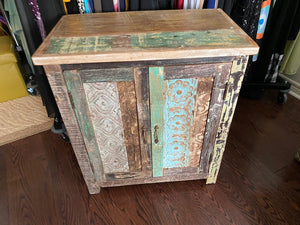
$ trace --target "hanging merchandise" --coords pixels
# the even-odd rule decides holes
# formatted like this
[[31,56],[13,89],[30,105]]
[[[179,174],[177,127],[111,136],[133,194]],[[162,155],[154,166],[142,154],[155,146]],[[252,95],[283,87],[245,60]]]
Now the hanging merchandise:
[[159,9],[158,0],[140,0],[140,10],[155,10]]
[[[78,14],[79,12],[78,5],[76,0],[63,0],[65,12],[69,14]],[[40,7],[42,3],[40,0],[39,4],[40,2]],[[56,4],[53,2],[52,2],[52,3]]]
[[113,0],[101,0],[102,12],[114,12],[114,9]]
[[118,12],[119,7],[118,4],[119,6],[119,1],[117,0],[113,0],[114,10],[116,12]]
[[300,65],[300,33],[299,31],[296,40],[288,40],[286,46],[285,45],[284,55],[280,69],[280,73],[288,75],[291,75],[296,74],[299,69]]
[[[10,0],[6,0],[10,2],[15,2],[19,16],[23,29],[26,39],[30,53],[32,55],[41,43],[42,39],[39,33],[39,29],[36,22],[34,22],[35,18],[27,1],[21,0],[16,0],[12,1]],[[35,79],[38,85],[39,91],[41,95],[43,103],[45,106],[49,117],[59,117],[59,112],[52,92],[42,67],[34,66],[35,74]],[[43,17],[43,20],[46,32],[49,33],[54,26],[58,21],[64,14],[64,9],[61,0],[57,1],[39,0],[39,7]]]
[[63,0],[64,9],[67,16],[68,12],[66,5],[66,2],[70,2],[72,0]]
[[93,0],[84,0],[85,12],[86,13],[93,13],[94,11],[94,5]]
[[8,25],[3,16],[0,15],[0,22],[6,25],[7,26]]
[[[17,41],[18,42],[19,42],[22,47],[26,57],[27,63],[29,64],[32,74],[34,71],[34,69],[33,64],[31,60],[31,55],[29,51],[28,45],[26,40],[22,26],[18,13],[16,6],[14,1],[6,0],[4,2],[4,8],[7,12],[8,10],[8,15],[12,31],[16,37]],[[6,21],[4,21],[5,23],[6,25]]]
[[[257,30],[258,28],[258,23],[261,9],[262,1],[264,0],[259,0],[255,1],[251,0],[240,0],[235,3],[232,9],[230,17],[254,40],[256,39]],[[244,81],[248,81],[248,79],[252,80],[252,78],[248,76],[249,72],[252,68],[251,66],[252,62],[252,58],[250,55],[246,71]]]
[[138,0],[130,0],[129,3],[129,10],[132,11],[138,11],[140,8],[140,1]]
[[173,1],[175,0],[159,0],[158,3],[158,9],[160,10],[164,10],[171,9],[173,8],[172,5],[174,5]]
[[237,1],[233,8],[230,16],[251,38],[255,40],[257,32],[258,23],[261,9],[262,0],[252,1],[254,0],[239,0],[241,1]]
[[204,0],[184,0],[183,3],[183,9],[201,9],[203,8]]
[[283,57],[285,46],[288,40],[295,40],[297,36],[299,30],[300,24],[300,2],[291,0],[276,0],[276,3],[272,11],[265,31],[263,40],[257,60],[253,66],[252,75],[255,82],[276,82],[281,62]]
[[128,11],[129,9],[129,0],[125,0],[125,11]]
[[[177,9],[183,9],[183,4],[184,0],[177,0],[177,5]],[[175,1],[176,1],[176,0],[175,0]]]
[[[264,35],[264,33],[268,19],[268,17],[271,5],[271,0],[267,0],[262,2],[261,10],[258,24],[258,28],[256,38],[256,42],[259,44],[257,45],[261,45],[261,41]],[[258,54],[257,52],[257,54],[253,56],[252,60],[253,62],[257,60]]]
[[88,4],[90,13],[94,13],[95,12],[94,7],[94,1],[92,0],[88,0]]
[[226,14],[230,16],[232,9],[234,5],[237,0],[218,0],[217,8],[221,8]]
[[101,0],[94,0],[94,12],[98,13],[103,11],[102,10]]
[[39,7],[37,1],[38,0],[29,0],[29,4],[31,7],[31,9],[37,23],[42,39],[43,41],[46,37],[46,34],[44,26],[39,9]]
[[206,8],[211,9],[217,8],[218,2],[218,0],[208,0],[207,3],[207,4]]
[[86,12],[85,9],[85,4],[84,0],[77,0],[79,10],[80,14],[84,14]]
[[118,11],[122,12],[125,11],[125,0],[119,0],[119,6]]

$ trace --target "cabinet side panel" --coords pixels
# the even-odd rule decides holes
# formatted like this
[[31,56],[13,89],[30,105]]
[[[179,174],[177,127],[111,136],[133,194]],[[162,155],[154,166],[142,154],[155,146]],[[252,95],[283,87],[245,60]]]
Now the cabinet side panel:
[[96,181],[89,159],[79,127],[76,118],[75,114],[73,110],[71,102],[69,98],[68,93],[61,69],[59,65],[50,65],[48,66],[44,66],[46,73],[57,103],[65,125],[67,130],[79,165],[90,194],[100,193],[100,188]]
[[190,149],[188,167],[197,167],[199,166],[201,151],[203,143],[204,138],[205,126],[206,125],[209,106],[211,96],[211,92],[214,78],[212,76],[207,78],[198,78],[198,82],[197,93],[195,100],[194,118],[193,122],[191,139],[190,140]]
[[72,97],[71,101],[73,101],[75,114],[77,118],[78,124],[80,128],[92,166],[95,174],[96,180],[103,180],[103,169],[99,151],[95,138],[95,136],[91,121],[90,121],[88,109],[84,92],[80,76],[77,71],[64,71],[64,75],[66,82],[67,87]]
[[140,145],[142,161],[142,171],[152,177],[152,160],[151,132],[150,109],[150,101],[149,103],[150,98],[149,87],[149,73],[148,68],[134,68],[135,91],[136,89],[137,107],[138,115],[139,129]]
[[124,130],[121,113],[118,93],[117,82],[100,82],[98,83],[84,83],[83,85],[87,99],[93,125],[97,142],[100,150],[100,154],[103,161],[103,167],[105,173],[123,172],[129,172],[129,167],[128,165],[126,148],[124,138]]
[[218,128],[217,134],[213,151],[212,159],[209,168],[209,174],[207,180],[207,184],[215,183],[216,182],[221,163],[226,144],[227,138],[234,113],[238,99],[239,94],[242,83],[244,76],[243,76],[245,71],[248,60],[248,57],[244,56],[233,61],[230,78],[229,79],[229,84],[224,104],[222,111],[221,118]]
[[187,167],[188,163],[190,146],[189,147],[191,133],[193,122],[193,115],[195,103],[195,98],[197,91],[198,78],[190,78],[188,79],[176,79],[168,80],[164,82],[164,109],[160,109],[164,111],[164,150],[163,167],[168,168]]
[[163,128],[164,123],[163,116],[163,87],[164,67],[150,67],[149,70],[150,97],[151,119],[152,143],[152,151],[153,173],[153,177],[163,176],[163,132],[164,126]]
[[123,81],[121,82],[117,82],[118,91],[119,95],[120,106],[122,115],[123,126],[124,128],[125,142],[127,153],[129,169],[131,172],[136,171],[141,171],[141,156],[138,132],[137,110],[136,99],[135,86],[133,81]]

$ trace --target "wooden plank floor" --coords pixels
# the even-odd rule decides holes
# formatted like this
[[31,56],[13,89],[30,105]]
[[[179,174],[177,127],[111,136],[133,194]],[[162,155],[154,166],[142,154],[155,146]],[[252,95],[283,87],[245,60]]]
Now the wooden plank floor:
[[300,164],[293,159],[295,153],[300,146],[300,101],[290,97],[287,103],[282,106],[276,105],[274,93],[269,93],[260,101],[240,99],[234,119],[217,185],[205,185],[203,181],[194,181],[108,188],[102,189],[101,193],[96,195],[89,195],[85,186],[70,145],[61,140],[59,136],[46,132],[9,144],[0,147],[0,225],[64,225],[115,224],[119,225],[135,224],[139,225],[148,224],[188,224],[239,224],[243,225],[252,224],[272,225],[283,224],[296,225],[300,224]]

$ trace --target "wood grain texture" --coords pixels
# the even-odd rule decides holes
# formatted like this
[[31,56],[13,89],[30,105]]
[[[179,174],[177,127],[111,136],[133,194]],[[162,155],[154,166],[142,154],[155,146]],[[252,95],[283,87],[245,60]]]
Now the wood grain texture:
[[124,81],[133,81],[134,77],[133,76],[133,68],[117,68],[101,69],[97,68],[99,69],[84,70],[80,70],[79,74],[80,73],[83,83],[103,82],[110,82],[115,81],[113,82]]
[[[213,77],[217,75],[217,71],[220,67],[224,66],[230,63],[225,63],[219,64],[215,62],[216,63],[205,63],[198,65],[191,65],[171,66],[166,66],[164,70],[165,75],[164,78],[166,80],[173,79],[177,79],[192,78],[196,76],[199,77]],[[187,64],[189,64],[188,61]]]
[[96,83],[85,83],[83,84],[93,125],[96,139],[100,149],[100,153],[103,164],[104,173],[125,172],[129,172],[126,147],[125,142],[124,130],[118,92],[117,82],[100,82]]
[[99,224],[118,225],[142,225],[146,224],[165,225],[210,225],[214,224],[233,225],[300,224],[299,210],[300,165],[293,158],[300,144],[300,101],[290,95],[285,106],[278,105],[276,101],[277,91],[269,91],[259,100],[254,100],[239,98],[226,146],[218,181],[215,185],[206,185],[203,180],[151,184],[106,188],[101,188],[101,194],[95,195],[89,195],[71,146],[62,140],[60,136],[47,131],[0,147],[0,209],[0,217],[1,225],[56,225],[60,224],[83,225],[95,225]]
[[152,161],[153,177],[158,177],[163,175],[163,150],[164,142],[163,144],[164,138],[163,140],[164,134],[163,136],[164,130],[164,126],[163,103],[163,85],[164,67],[149,67],[149,80],[150,98],[151,120],[152,145]]
[[134,71],[135,88],[136,94],[137,108],[138,116],[139,130],[140,146],[142,161],[142,170],[147,177],[146,173],[152,176],[152,163],[151,128],[150,112],[150,108],[149,77],[149,70],[146,68],[135,68]]
[[73,101],[75,114],[77,118],[78,124],[80,128],[90,160],[94,173],[96,180],[104,180],[103,173],[104,174],[102,161],[100,155],[99,149],[97,144],[93,127],[92,122],[90,119],[90,112],[89,112],[84,90],[80,75],[77,71],[65,71],[64,76],[68,90],[71,96],[70,95],[72,103]]
[[221,162],[225,148],[227,138],[237,102],[239,94],[243,79],[243,77],[246,67],[248,61],[248,57],[242,57],[235,60],[232,65],[230,78],[229,79],[229,84],[224,105],[222,109],[221,120],[218,128],[213,151],[212,156],[211,162],[209,168],[209,176],[207,180],[207,184],[214,183],[216,182],[217,177],[220,167]]
[[190,147],[189,145],[191,132],[193,123],[193,115],[195,104],[195,97],[197,92],[197,88],[198,82],[197,78],[191,78],[187,79],[176,79],[164,81],[164,86],[163,90],[164,98],[164,104],[162,110],[164,114],[164,124],[163,141],[164,145],[163,152],[163,168],[169,168],[186,167],[188,163]]
[[134,171],[141,171],[141,155],[139,139],[138,135],[139,135],[138,127],[137,112],[137,103],[135,90],[135,86],[133,81],[124,81],[122,82],[117,82],[117,87],[119,95],[119,100],[123,124],[124,134],[124,139],[127,152],[129,171],[133,172]]
[[224,94],[227,82],[229,78],[231,66],[229,63],[224,65],[219,65],[218,74],[215,76],[212,91],[211,99],[208,114],[208,118],[205,130],[202,154],[201,154],[199,171],[207,174],[210,163],[210,157],[212,153],[214,148],[215,140],[219,122],[220,121],[221,113],[224,101]]
[[117,173],[105,174],[106,178],[106,181],[114,181],[119,179],[120,180],[127,179],[131,179],[144,178],[146,174],[147,173],[135,172],[120,172],[122,173]]
[[192,174],[199,174],[199,168],[197,167],[181,167],[179,168],[164,168],[163,171],[164,176],[181,175],[186,175],[188,176]]
[[182,59],[164,60],[142,61],[120,62],[108,62],[88,63],[82,63],[78,62],[74,64],[65,64],[61,65],[62,69],[65,70],[96,70],[101,69],[124,68],[134,68],[134,67],[138,68],[150,66],[150,67],[159,66],[165,66],[168,70],[167,66],[182,66],[195,65],[202,64],[202,65],[205,70],[205,65],[203,65],[203,64],[226,63],[231,62],[236,58],[232,56],[227,56],[225,57],[208,57],[198,58]]
[[231,19],[218,10],[171,10],[167,11],[151,11],[112,13],[89,15],[69,15],[62,18],[58,24],[45,40],[33,56],[33,63],[43,65],[56,63],[65,64],[77,63],[80,61],[87,63],[96,62],[108,62],[169,59],[192,58],[223,56],[233,56],[251,54],[256,54],[258,50],[258,46],[252,41],[248,37],[241,29],[232,23]]
[[200,173],[194,173],[194,174],[189,172],[189,173],[178,174],[174,174],[166,176],[153,177],[139,178],[130,178],[122,180],[101,181],[98,182],[101,187],[108,187],[125,186],[129,185],[146,184],[154,183],[171,182],[179,181],[196,180],[203,179],[207,178],[207,174],[203,173],[199,174]]
[[[46,109],[43,105],[41,98],[37,96],[28,96],[20,98],[0,103],[0,121],[0,146],[35,134],[48,130],[53,126],[53,119],[50,119],[47,115]],[[32,116],[32,112],[34,112],[34,116]]]
[[200,157],[204,138],[204,134],[207,120],[209,106],[212,88],[213,82],[213,77],[206,78],[198,78],[197,95],[196,93],[195,100],[194,118],[193,120],[191,136],[189,149],[190,148],[188,163],[188,167],[198,167],[200,162]]
[[52,65],[50,66],[44,66],[47,76],[49,82],[54,95],[65,125],[75,153],[77,160],[90,193],[99,193],[100,189],[99,185],[96,182],[95,176],[91,167],[88,154],[86,149],[82,135],[81,135],[79,126],[69,98],[67,88],[64,79],[63,74],[59,65]]

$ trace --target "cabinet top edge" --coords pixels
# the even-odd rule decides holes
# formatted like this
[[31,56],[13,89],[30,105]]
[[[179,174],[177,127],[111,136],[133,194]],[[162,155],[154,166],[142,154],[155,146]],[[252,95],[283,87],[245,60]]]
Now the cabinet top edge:
[[84,63],[129,61],[146,60],[183,59],[190,58],[213,57],[248,55],[252,55],[258,53],[258,45],[240,28],[220,9],[204,10],[169,10],[110,13],[100,13],[80,15],[71,15],[63,16],[34,54],[32,58],[35,65],[63,64]]

